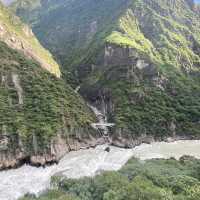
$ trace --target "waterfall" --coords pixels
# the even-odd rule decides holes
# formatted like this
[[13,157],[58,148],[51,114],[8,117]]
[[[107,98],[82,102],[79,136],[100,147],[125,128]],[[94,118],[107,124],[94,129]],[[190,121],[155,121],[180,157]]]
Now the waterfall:
[[74,93],[78,93],[81,87],[80,85],[76,87],[74,91],[76,92]]
[[92,110],[96,116],[98,120],[98,122],[97,123],[93,123],[90,125],[94,128],[98,130],[102,133],[103,137],[105,137],[109,138],[109,127],[112,127],[116,124],[112,123],[110,123],[107,121],[107,117],[106,114],[104,114],[95,107],[89,104],[88,105]]
[[[112,127],[116,124],[112,123],[109,123],[107,119],[105,106],[104,106],[104,110],[102,111],[99,110],[95,107],[88,103],[89,104],[87,104],[89,108],[93,111],[97,118],[98,122],[96,123],[92,123],[91,125],[94,129],[99,130],[102,135],[104,138],[108,138],[109,141],[109,127]],[[75,89],[74,91],[77,93],[78,93],[81,87],[79,84]],[[103,104],[105,105],[105,103]]]

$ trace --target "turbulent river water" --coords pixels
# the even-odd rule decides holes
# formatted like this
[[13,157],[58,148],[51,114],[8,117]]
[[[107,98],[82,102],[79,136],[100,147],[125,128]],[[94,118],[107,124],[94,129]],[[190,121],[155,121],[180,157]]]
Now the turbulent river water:
[[78,178],[86,176],[93,176],[99,172],[103,170],[118,170],[133,156],[137,157],[143,160],[154,158],[167,158],[172,157],[179,158],[184,155],[189,155],[197,157],[195,158],[200,158],[200,141],[193,141],[188,140],[184,141],[178,141],[171,143],[160,142],[156,142],[151,144],[143,144],[133,149],[122,149],[115,147],[110,147],[110,152],[105,151],[106,145],[96,147],[95,149],[82,150],[75,152],[71,152],[64,157],[59,163],[58,165],[55,165],[44,168],[37,168],[25,165],[20,168],[11,170],[5,171],[0,172],[0,200],[14,200],[27,193],[32,193],[37,194],[41,192],[50,187],[50,178],[55,174],[60,172],[67,177],[72,178]]

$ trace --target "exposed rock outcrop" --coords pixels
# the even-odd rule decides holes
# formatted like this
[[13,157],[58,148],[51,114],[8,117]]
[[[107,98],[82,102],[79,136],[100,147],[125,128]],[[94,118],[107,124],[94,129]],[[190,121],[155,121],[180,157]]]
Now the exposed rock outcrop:
[[0,62],[0,169],[5,169],[17,167],[25,163],[37,166],[49,164],[59,161],[67,152],[85,148],[93,147],[104,142],[98,132],[90,127],[90,124],[95,121],[95,116],[89,109],[78,94],[62,80],[55,77],[42,68],[38,63],[31,60],[26,57],[19,51],[14,50],[4,43],[0,42],[0,53],[1,57]]
[[54,74],[58,77],[60,77],[60,70],[58,65],[54,60],[51,54],[41,46],[30,28],[26,25],[21,22],[20,22],[19,18],[10,13],[5,7],[4,8],[1,2],[0,5],[0,17],[1,15],[0,22],[0,40],[4,42],[9,46],[14,49],[20,50],[22,52],[28,57],[32,59],[37,61],[43,68]]
[[[82,149],[84,149],[97,146],[98,145],[104,144],[105,142],[103,138],[93,138],[91,137],[87,139],[86,138],[82,140],[74,139],[70,139],[69,142],[66,138],[62,138],[59,134],[56,138],[52,139],[51,146],[49,150],[46,150],[46,153],[40,154],[33,154],[26,152],[21,146],[21,149],[15,149],[12,153],[13,149],[10,153],[10,149],[6,149],[4,150],[0,149],[0,170],[14,168],[18,167],[26,163],[35,166],[44,166],[49,164],[58,163],[61,158],[67,153],[71,151],[76,151]],[[8,144],[2,144],[5,142],[2,140],[0,140],[0,144],[2,148],[2,145],[6,146]]]

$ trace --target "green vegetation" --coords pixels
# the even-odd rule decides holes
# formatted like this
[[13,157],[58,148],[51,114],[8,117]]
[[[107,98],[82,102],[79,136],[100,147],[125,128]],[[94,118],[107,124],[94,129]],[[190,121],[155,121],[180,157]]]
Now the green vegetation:
[[[49,152],[52,138],[53,138],[60,134],[66,139],[70,137],[73,138],[78,137],[79,133],[83,137],[91,133],[90,124],[93,120],[93,116],[79,95],[78,95],[67,85],[62,81],[42,68],[35,61],[27,59],[23,55],[16,51],[11,49],[3,43],[0,43],[0,123],[0,136],[9,138],[9,141],[4,148],[9,151],[14,152],[19,148],[19,149],[23,148],[23,150],[27,155],[38,154],[44,154],[45,152]],[[19,87],[21,87],[22,104],[20,103],[19,96]],[[37,151],[34,146],[34,145],[37,141]],[[13,76],[15,75],[17,77],[15,82]],[[15,86],[17,81],[19,86]]]
[[[119,135],[129,139],[136,139],[142,135],[152,135],[156,138],[162,139],[168,136],[182,135],[200,137],[200,131],[200,40],[200,17],[199,12],[192,1],[180,0],[173,1],[165,0],[109,0],[104,1],[94,0],[76,0],[42,1],[18,0],[11,7],[23,21],[29,23],[42,44],[50,50],[62,65],[65,80],[74,87],[81,85],[80,93],[88,100],[98,105],[106,103],[108,120],[116,124],[111,136],[114,140]],[[88,134],[90,130],[89,125],[94,118],[80,97],[62,81],[50,75],[39,67],[35,62],[28,60],[18,53],[9,49],[2,43],[0,49],[1,58],[0,63],[1,82],[0,103],[0,124],[2,128],[2,133],[6,133],[17,139],[13,139],[8,145],[25,144],[26,152],[34,152],[33,140],[35,136],[39,144],[39,153],[43,153],[50,148],[50,141],[59,131],[66,137],[77,138],[77,133]],[[200,200],[200,161],[190,157],[182,157],[179,162],[174,159],[141,161],[133,158],[119,172],[107,172],[92,178],[83,178],[79,180],[72,180],[57,176],[52,178],[53,190],[48,191],[37,198],[29,193],[22,200],[140,200]],[[19,104],[19,95],[15,84],[12,78],[13,73],[18,75],[23,92],[23,105]]]
[[106,38],[106,42],[113,44],[117,44],[121,46],[128,46],[132,48],[136,49],[140,52],[144,53],[151,54],[153,50],[153,46],[151,42],[147,39],[145,37],[141,31],[140,32],[139,24],[137,20],[137,18],[135,18],[134,13],[130,10],[128,10],[126,14],[123,16],[121,16],[118,22],[117,27],[119,29],[118,31],[114,31]]
[[[51,190],[53,191],[50,191],[47,193],[43,195],[41,195],[39,199],[42,200],[80,200],[79,198],[74,195],[68,194],[67,194],[64,192],[55,190]],[[34,195],[27,195],[22,199],[25,200],[33,200],[35,199]]]
[[7,43],[7,44],[11,44],[13,41],[13,44],[8,46],[14,47],[13,48],[21,50],[26,54],[32,55],[32,57],[39,62],[41,63],[39,64],[44,64],[45,68],[57,76],[60,76],[60,70],[58,65],[53,58],[49,51],[43,48],[38,41],[35,36],[29,28],[19,20],[20,19],[9,12],[0,2],[0,20],[1,32],[0,40]]
[[[28,0],[20,0],[12,4],[10,9],[16,13],[23,21],[29,23],[41,43],[50,50],[53,55],[60,61],[63,67],[64,78],[68,80],[72,85],[77,84],[77,78],[74,74],[73,66],[78,65],[84,61],[96,62],[93,54],[97,55],[104,44],[105,36],[111,32],[111,28],[115,25],[115,18],[118,18],[119,14],[126,9],[129,1],[127,0],[117,0],[113,2],[112,0],[104,1],[95,1],[87,0],[83,1],[79,0],[73,1],[68,1],[62,0],[58,2],[52,1],[41,1],[39,6],[33,6],[37,0],[32,1]],[[29,4],[31,1],[31,7]]]
[[[119,172],[106,172],[93,178],[83,178],[79,180],[64,179],[58,176],[52,178],[52,184],[58,189],[56,190],[49,191],[37,198],[32,197],[28,195],[20,200],[46,200],[47,197],[50,200],[61,199],[72,200],[67,195],[73,195],[72,199],[89,200],[155,200],[200,200],[200,176],[199,172],[200,166],[200,161],[193,158],[185,156],[178,161],[174,159],[162,160],[153,160],[143,161],[132,158]],[[62,196],[62,198],[58,197]]]
[[23,19],[27,19],[25,13],[29,13],[29,22],[39,39],[58,59],[62,63],[65,79],[74,87],[81,84],[81,93],[87,100],[94,101],[105,98],[107,104],[112,106],[113,110],[108,110],[109,120],[115,122],[116,126],[112,134],[122,133],[126,136],[136,138],[142,134],[153,135],[160,138],[175,134],[199,136],[200,132],[200,106],[199,102],[200,94],[200,69],[200,22],[199,12],[192,1],[179,0],[175,1],[161,0],[129,0],[103,1],[97,2],[92,0],[60,1],[56,4],[52,1],[34,8],[30,13],[19,0],[14,5],[16,13]]
[[[200,80],[195,80],[195,77],[189,77],[185,75],[180,75],[178,71],[172,66],[163,66],[167,72],[160,71],[160,78],[165,73],[165,77],[169,80],[164,89],[155,87],[152,83],[149,82],[149,78],[142,77],[142,80],[128,80],[119,77],[111,78],[101,83],[103,87],[108,88],[112,91],[114,102],[116,106],[115,115],[113,119],[117,125],[117,128],[121,128],[123,132],[129,135],[139,136],[145,133],[160,138],[168,136],[172,136],[171,123],[176,123],[176,133],[179,135],[194,135],[198,137],[200,133],[200,127],[198,122],[200,117],[200,105],[199,101],[200,95]],[[105,72],[109,78],[113,72],[108,71],[109,72]],[[115,66],[115,70],[119,70],[121,69]],[[134,85],[134,81],[138,81]]]

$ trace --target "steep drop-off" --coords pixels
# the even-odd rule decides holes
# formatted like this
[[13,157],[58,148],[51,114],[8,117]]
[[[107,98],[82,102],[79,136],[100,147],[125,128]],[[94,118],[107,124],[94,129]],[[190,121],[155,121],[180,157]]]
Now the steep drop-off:
[[90,146],[95,146],[98,135],[90,127],[90,123],[93,121],[94,117],[81,98],[68,86],[61,80],[52,75],[45,70],[35,61],[28,59],[23,55],[15,50],[10,49],[5,43],[0,42],[0,169],[5,168],[14,167],[27,162],[36,165],[43,165],[47,163],[57,162],[66,152]]
[[60,70],[58,65],[54,60],[49,52],[42,47],[30,29],[26,25],[22,24],[18,18],[13,15],[0,3],[0,169],[16,167],[27,162],[33,165],[44,165],[49,163],[58,162],[61,157],[69,151],[96,145],[98,141],[99,135],[91,128],[90,124],[95,121],[95,117],[91,111],[84,102],[79,95],[74,92],[72,88],[59,78],[60,74]]
[[139,142],[153,140],[148,136],[153,136],[158,139],[163,139],[168,136],[174,137],[178,135],[199,137],[200,133],[200,63],[200,8],[192,0],[117,0],[97,1],[93,0],[57,1],[34,1],[29,5],[30,1],[19,0],[11,8],[25,21],[31,24],[35,33],[43,44],[59,59],[62,64],[66,79],[73,87],[80,85],[80,93],[89,101],[107,114],[108,121],[116,124],[111,136],[114,144],[129,146],[135,145],[136,138],[140,138]]

